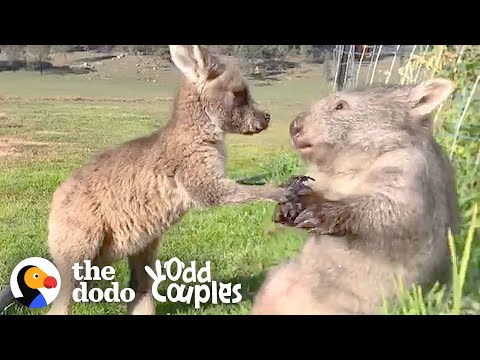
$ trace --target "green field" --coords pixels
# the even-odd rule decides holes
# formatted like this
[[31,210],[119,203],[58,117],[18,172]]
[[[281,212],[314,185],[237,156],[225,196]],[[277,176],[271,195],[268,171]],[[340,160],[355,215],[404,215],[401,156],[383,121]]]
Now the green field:
[[[0,94],[6,97],[0,103],[0,136],[3,154],[0,159],[0,283],[6,285],[14,265],[24,258],[32,256],[48,257],[47,242],[47,219],[52,193],[70,171],[101,150],[155,130],[168,120],[172,104],[168,99],[174,96],[177,78],[170,73],[164,73],[165,79],[162,85],[126,79],[115,80],[89,79],[85,76],[41,75],[29,72],[0,73]],[[247,312],[251,298],[258,286],[264,269],[296,251],[302,243],[302,235],[294,232],[274,232],[270,222],[273,206],[267,202],[234,207],[230,206],[190,213],[164,236],[158,259],[166,260],[176,256],[186,263],[195,260],[200,264],[211,261],[212,276],[220,282],[242,283],[243,301],[238,305],[207,306],[198,311],[187,304],[158,304],[157,313],[203,313],[214,314]],[[252,89],[256,100],[272,113],[272,124],[269,130],[255,136],[228,135],[227,140],[229,153],[228,174],[233,178],[264,174],[278,181],[295,171],[298,160],[289,147],[288,126],[294,115],[326,90],[321,74],[314,74],[309,79],[300,78],[266,87],[259,86]],[[89,304],[74,307],[74,313],[98,313],[119,314],[125,311],[124,306],[103,304]],[[128,268],[125,260],[115,263],[120,288],[128,286]],[[26,313],[15,305],[8,309],[8,313]],[[127,99],[141,99],[134,102],[121,101]]]
[[[20,71],[15,73],[0,73],[0,289],[8,284],[10,272],[20,260],[33,256],[48,257],[47,242],[47,219],[52,193],[71,171],[97,152],[136,137],[147,134],[165,123],[170,113],[177,79],[171,72],[165,72],[157,83],[118,78],[106,80],[95,78],[89,80],[87,75],[54,75]],[[176,257],[187,263],[195,259],[200,265],[210,260],[213,279],[225,283],[242,284],[242,301],[235,305],[206,305],[197,311],[192,304],[169,303],[157,305],[157,314],[245,314],[249,310],[252,297],[260,284],[267,268],[296,253],[302,244],[305,234],[292,230],[278,230],[271,223],[273,203],[259,203],[239,206],[227,206],[189,213],[165,235],[158,256],[161,261]],[[253,86],[253,97],[272,113],[272,125],[266,132],[250,137],[229,134],[227,141],[229,153],[228,174],[233,179],[262,174],[276,183],[302,170],[301,163],[290,147],[288,132],[289,123],[295,115],[329,92],[330,86],[321,72],[312,71],[301,77],[294,77],[266,86]],[[94,303],[74,306],[74,314],[125,314],[125,305]],[[114,263],[121,288],[128,286],[128,268],[124,259]],[[6,309],[8,314],[42,313],[45,311],[28,311],[15,304]],[[479,247],[474,243],[473,260],[478,265]],[[475,274],[469,278],[469,285],[477,278]]]

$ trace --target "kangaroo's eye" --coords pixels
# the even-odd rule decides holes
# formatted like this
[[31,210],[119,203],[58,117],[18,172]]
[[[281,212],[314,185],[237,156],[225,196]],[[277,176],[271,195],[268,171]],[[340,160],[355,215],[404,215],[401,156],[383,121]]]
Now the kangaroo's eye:
[[247,103],[247,93],[245,89],[241,89],[243,90],[235,91],[233,92],[235,104],[238,105],[243,105]]

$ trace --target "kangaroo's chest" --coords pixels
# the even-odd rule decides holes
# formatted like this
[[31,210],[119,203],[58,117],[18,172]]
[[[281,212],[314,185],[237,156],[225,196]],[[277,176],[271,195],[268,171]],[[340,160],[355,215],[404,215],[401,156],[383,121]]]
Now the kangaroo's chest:
[[105,211],[108,224],[112,232],[112,250],[117,254],[129,254],[137,252],[159,237],[175,223],[180,220],[192,205],[192,201],[188,193],[176,179],[163,176],[156,176],[147,184],[140,184],[135,187],[124,189],[124,191],[117,194],[111,194],[114,199],[109,208]]

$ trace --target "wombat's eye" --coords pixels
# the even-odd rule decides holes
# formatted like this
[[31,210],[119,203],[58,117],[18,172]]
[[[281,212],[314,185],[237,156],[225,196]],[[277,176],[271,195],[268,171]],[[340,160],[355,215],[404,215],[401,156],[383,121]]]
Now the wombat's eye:
[[235,91],[234,94],[235,98],[240,100],[241,99],[245,99],[246,97],[246,91],[244,90],[238,90],[240,91]]
[[336,110],[340,110],[345,109],[347,104],[346,103],[345,101],[340,101],[336,104],[335,109]]

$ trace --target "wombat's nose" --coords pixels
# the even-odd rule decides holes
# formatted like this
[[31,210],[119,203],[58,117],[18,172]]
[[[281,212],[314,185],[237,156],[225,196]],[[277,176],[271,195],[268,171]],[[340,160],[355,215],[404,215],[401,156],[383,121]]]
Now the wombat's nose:
[[293,137],[302,131],[304,125],[305,119],[309,113],[305,112],[301,112],[303,113],[298,114],[292,122],[291,121],[290,128],[290,133],[291,137]]

